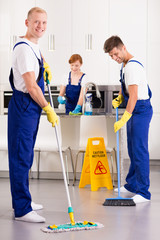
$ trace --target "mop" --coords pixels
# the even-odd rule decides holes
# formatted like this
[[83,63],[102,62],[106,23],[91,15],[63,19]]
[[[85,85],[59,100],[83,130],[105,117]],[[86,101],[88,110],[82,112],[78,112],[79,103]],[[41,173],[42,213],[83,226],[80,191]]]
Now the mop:
[[[118,182],[118,197],[116,198],[107,198],[103,204],[105,206],[134,206],[136,205],[133,200],[134,199],[128,198],[122,198],[120,195],[120,172],[119,155],[119,132],[118,130],[116,134],[117,144],[117,166]],[[118,108],[116,108],[116,121],[118,121]]]
[[[72,207],[71,204],[70,196],[68,186],[66,177],[64,164],[62,152],[58,133],[57,124],[55,124],[55,131],[57,142],[62,168],[63,175],[66,193],[67,194],[68,206],[68,211],[70,219],[71,222],[66,224],[56,225],[54,224],[47,227],[41,228],[42,231],[47,233],[49,232],[56,233],[72,231],[85,230],[91,230],[104,227],[103,224],[98,223],[96,222],[94,223],[89,221],[77,222],[74,221],[74,212]],[[51,106],[54,110],[54,108],[53,102],[51,94],[50,85],[48,78],[48,76],[46,73],[46,79],[47,85],[50,101]]]

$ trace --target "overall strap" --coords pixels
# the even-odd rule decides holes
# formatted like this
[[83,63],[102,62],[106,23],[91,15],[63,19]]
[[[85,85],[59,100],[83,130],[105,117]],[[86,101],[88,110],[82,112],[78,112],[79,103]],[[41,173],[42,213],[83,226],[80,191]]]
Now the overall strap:
[[120,81],[122,81],[123,77],[123,64],[124,66],[123,62],[121,67],[120,74]]
[[31,46],[27,43],[23,41],[22,42],[18,42],[18,43],[14,45],[13,49],[14,51],[15,47],[21,44],[25,44],[29,46],[32,50],[38,60],[40,65],[43,65],[43,61],[42,56],[40,51],[41,60],[39,59]]
[[68,80],[69,86],[71,83],[71,72],[69,72],[69,76]]
[[139,64],[144,68],[143,64],[136,60],[129,60],[128,63],[131,62],[135,62]]
[[83,77],[84,77],[85,73],[84,72],[80,79],[78,83],[78,85],[80,85]]

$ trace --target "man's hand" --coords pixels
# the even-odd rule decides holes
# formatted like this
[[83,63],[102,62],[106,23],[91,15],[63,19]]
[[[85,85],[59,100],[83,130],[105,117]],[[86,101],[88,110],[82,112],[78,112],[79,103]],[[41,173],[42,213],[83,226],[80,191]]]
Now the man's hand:
[[51,123],[52,123],[52,127],[56,126],[55,125],[56,122],[58,125],[58,117],[56,113],[55,113],[53,109],[50,105],[49,103],[47,106],[42,109],[46,112],[48,121]]
[[118,96],[118,97],[112,100],[112,106],[115,108],[119,107],[119,106],[124,100],[124,98],[122,94],[121,94],[119,95]]
[[114,127],[114,131],[117,132],[120,128],[124,126],[129,119],[131,118],[132,114],[128,113],[130,112],[125,111],[122,117],[119,121],[115,122]]
[[45,62],[44,61],[43,67],[45,68],[43,76],[44,76],[44,81],[46,81],[46,76],[46,72],[48,74],[48,78],[47,78],[49,81],[50,82],[51,82],[52,76],[50,66]]

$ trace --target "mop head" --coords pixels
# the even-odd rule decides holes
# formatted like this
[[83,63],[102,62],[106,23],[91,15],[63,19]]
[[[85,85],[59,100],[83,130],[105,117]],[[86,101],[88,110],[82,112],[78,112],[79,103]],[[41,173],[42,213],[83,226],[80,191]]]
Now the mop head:
[[108,199],[107,198],[103,204],[105,206],[136,206],[135,201],[134,203],[133,199],[127,198],[119,198],[121,199],[117,198],[110,199],[112,198]]
[[48,233],[57,233],[73,231],[86,230],[92,230],[104,227],[103,224],[90,222],[85,221],[83,222],[76,222],[75,225],[72,225],[71,223],[59,225],[51,225],[47,227],[43,228],[41,228],[42,231]]

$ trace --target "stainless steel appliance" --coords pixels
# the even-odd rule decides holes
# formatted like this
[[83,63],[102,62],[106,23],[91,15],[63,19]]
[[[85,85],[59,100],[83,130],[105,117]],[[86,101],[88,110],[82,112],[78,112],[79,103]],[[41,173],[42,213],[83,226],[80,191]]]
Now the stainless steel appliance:
[[[86,92],[91,93],[92,93],[92,102],[93,114],[115,114],[115,110],[112,106],[112,101],[116,96],[117,98],[120,89],[120,85],[100,85],[96,86],[98,87],[101,97],[99,98],[97,97],[96,90],[94,86],[89,87],[88,91]],[[54,105],[55,110],[57,114],[65,114],[65,110],[61,110],[57,108],[59,104],[57,99],[59,95],[60,90],[60,86],[51,86],[51,93]],[[12,95],[12,91],[4,91],[3,94],[3,107],[2,111],[4,114],[8,112],[8,105]],[[124,103],[120,105],[119,110],[119,114],[122,114],[124,111],[125,107]],[[48,102],[49,100],[49,96],[47,90],[45,92],[45,97]]]

